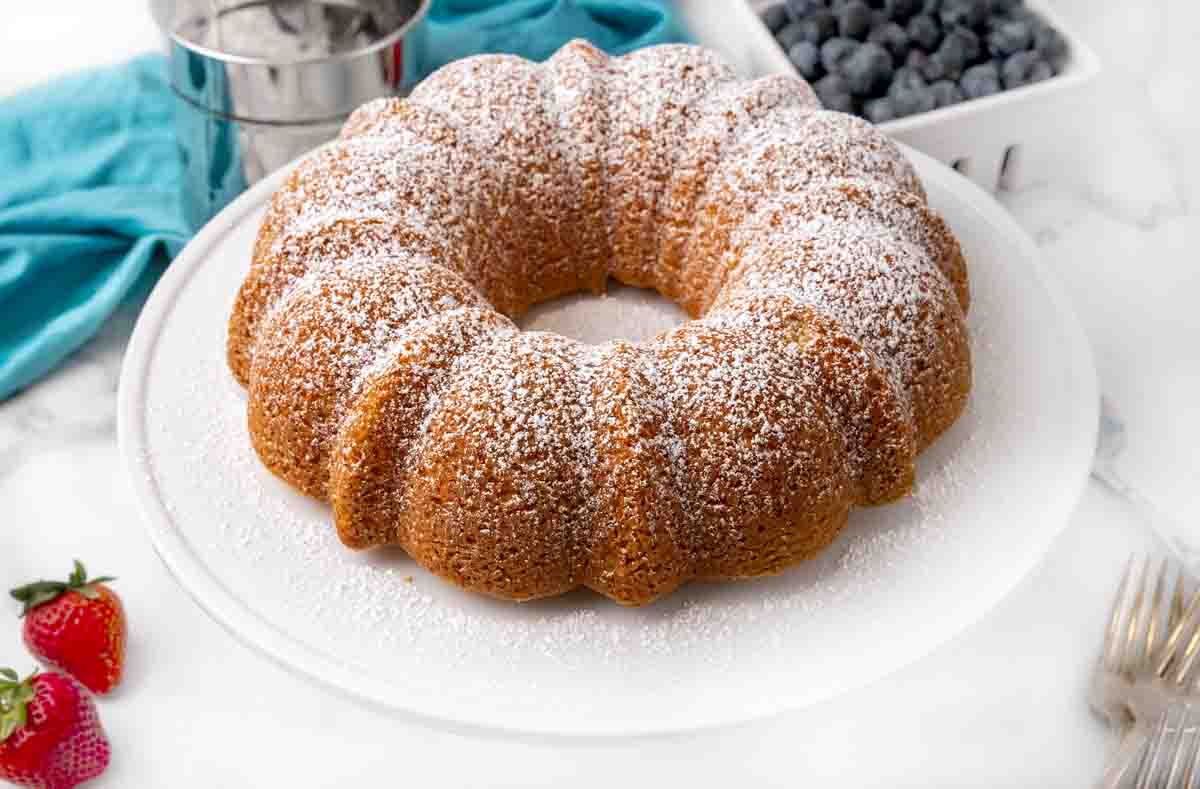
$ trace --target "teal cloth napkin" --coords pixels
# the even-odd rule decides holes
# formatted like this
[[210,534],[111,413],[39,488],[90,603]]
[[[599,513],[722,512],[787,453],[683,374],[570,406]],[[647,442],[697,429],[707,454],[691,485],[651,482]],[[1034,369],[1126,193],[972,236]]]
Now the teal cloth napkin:
[[0,401],[45,374],[91,336],[153,266],[180,251],[190,234],[181,208],[182,161],[173,135],[171,96],[160,57],[144,55],[121,67],[102,69],[66,78],[0,101]]
[[420,54],[419,72],[424,76],[451,61],[476,53],[513,53],[541,62],[574,38],[585,38],[597,47],[611,54],[623,54],[646,46],[690,40],[669,4],[660,0],[434,0],[427,22],[430,46]]
[[[162,266],[180,251],[192,233],[181,198],[185,170],[173,122],[173,99],[162,57],[148,54],[125,64],[72,76],[0,101],[0,402],[41,377],[93,336],[117,306],[162,270]],[[481,52],[507,52],[542,61],[572,38],[582,37],[614,55],[649,45],[687,40],[666,0],[435,0],[427,24],[426,46],[421,48],[419,77],[452,60]]]

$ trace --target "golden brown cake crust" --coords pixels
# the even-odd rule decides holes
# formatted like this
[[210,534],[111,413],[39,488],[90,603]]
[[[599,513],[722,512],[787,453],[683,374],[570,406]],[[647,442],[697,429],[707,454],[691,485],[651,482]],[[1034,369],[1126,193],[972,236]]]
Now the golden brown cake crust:
[[466,307],[452,310],[410,323],[406,337],[388,350],[379,371],[368,377],[349,417],[342,424],[335,443],[338,451],[333,459],[330,491],[339,538],[350,548],[363,548],[385,544],[408,545],[407,511],[409,468],[422,427],[457,371],[481,358],[492,344],[516,332],[515,324],[492,310]]
[[589,487],[594,491],[591,527],[587,531],[586,556],[581,583],[623,604],[644,604],[674,590],[692,574],[681,486],[686,481],[675,461],[678,440],[659,390],[658,373],[651,351],[620,340],[596,352],[590,381],[592,437],[597,451]]
[[367,369],[409,336],[411,322],[465,306],[488,306],[477,291],[456,275],[420,256],[353,261],[314,271],[296,283],[267,318],[253,358],[248,399],[249,431],[261,461],[273,472],[308,495],[326,499],[330,459],[336,434],[352,399],[358,396]]
[[417,561],[434,572],[472,590],[507,599],[525,600],[561,594],[576,587],[582,574],[589,501],[586,477],[595,457],[586,426],[589,400],[578,372],[586,357],[581,344],[555,335],[527,332],[516,334],[488,348],[487,363],[469,368],[444,394],[424,426],[412,463],[402,544]]
[[[584,586],[627,606],[650,603],[693,579],[722,580],[774,574],[816,554],[838,537],[853,507],[891,502],[912,490],[917,455],[959,418],[971,389],[971,364],[965,316],[970,300],[967,266],[954,235],[931,207],[913,167],[891,141],[860,119],[820,109],[808,84],[782,76],[743,82],[711,51],[685,46],[654,47],[614,60],[584,42],[572,42],[541,66],[503,54],[467,58],[432,75],[410,98],[374,101],[352,114],[339,141],[302,162],[271,201],[229,323],[228,364],[247,389],[251,441],[266,466],[300,491],[331,501],[338,536],[351,549],[398,544],[428,570],[472,591],[515,601],[551,596]],[[660,291],[696,319],[645,343],[589,346],[555,335],[519,331],[511,320],[534,304],[572,292],[602,290],[608,277]]]
[[[454,272],[488,256],[488,234],[475,230],[483,225],[459,208],[463,202],[470,206],[477,202],[470,175],[473,159],[459,145],[459,131],[436,113],[398,101],[368,104],[352,117],[343,142],[319,150],[302,162],[273,199],[257,239],[249,273],[240,290],[229,322],[228,353],[231,368],[242,384],[248,384],[251,349],[258,332],[258,323],[278,300],[309,270],[365,255],[407,257],[417,251]],[[395,145],[406,148],[406,167],[381,167],[370,166]],[[451,171],[463,174],[463,180],[448,188],[442,173]]]

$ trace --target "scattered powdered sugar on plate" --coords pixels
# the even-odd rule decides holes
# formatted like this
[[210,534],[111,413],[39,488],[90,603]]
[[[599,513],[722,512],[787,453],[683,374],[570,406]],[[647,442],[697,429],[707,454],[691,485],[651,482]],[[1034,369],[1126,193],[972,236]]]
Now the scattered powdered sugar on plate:
[[[187,377],[186,400],[153,405],[148,419],[162,442],[200,473],[193,481],[218,517],[209,529],[189,529],[208,551],[254,575],[276,600],[269,604],[254,594],[245,601],[273,622],[285,617],[319,624],[328,649],[344,644],[347,636],[386,657],[391,649],[418,650],[432,646],[440,658],[467,664],[486,654],[495,671],[522,671],[530,659],[585,667],[590,661],[635,662],[645,655],[699,657],[712,665],[728,666],[758,633],[761,620],[773,621],[767,643],[784,641],[788,627],[805,627],[805,613],[858,596],[877,581],[879,564],[897,561],[921,542],[938,539],[945,526],[939,511],[971,475],[972,433],[962,429],[946,440],[958,444],[954,456],[932,461],[921,458],[922,475],[915,496],[906,503],[852,516],[887,522],[884,528],[852,528],[823,558],[784,577],[736,585],[696,585],[646,609],[621,609],[591,593],[577,592],[560,600],[518,605],[475,598],[428,574],[395,548],[354,555],[338,543],[326,505],[300,497],[264,470],[251,449],[244,423],[245,395],[226,370],[221,322],[210,320],[194,356],[177,373]],[[616,288],[609,296],[573,298],[567,307],[552,303],[526,320],[526,328],[549,328],[597,342],[614,332],[638,341],[681,322],[679,308],[634,289]],[[605,312],[623,321],[615,327],[602,323]]]
[[[1004,267],[1002,253],[988,249],[984,231],[963,234],[974,293],[969,322],[975,371],[971,402],[960,421],[919,459],[916,494],[894,505],[855,511],[843,536],[818,558],[778,577],[736,584],[691,584],[648,608],[623,609],[588,591],[521,605],[480,598],[429,575],[396,548],[353,553],[338,542],[327,506],[299,496],[263,468],[251,450],[245,424],[245,395],[225,366],[225,322],[261,217],[254,210],[218,241],[184,287],[159,331],[149,360],[144,415],[147,450],[136,460],[167,509],[168,521],[153,524],[182,536],[197,565],[266,626],[330,660],[394,688],[391,705],[494,723],[534,707],[543,721],[567,721],[581,709],[601,710],[608,720],[665,720],[661,706],[699,704],[697,692],[746,701],[746,711],[784,684],[793,696],[880,675],[861,668],[890,658],[881,646],[946,617],[964,621],[967,591],[1000,572],[989,558],[1034,535],[1017,519],[1037,510],[1016,494],[1033,486],[1046,502],[1052,490],[1037,480],[1049,473],[1029,444],[1055,428],[1040,408],[1050,389],[1013,384],[1042,377],[1062,361],[1029,351],[1047,324],[1027,286]],[[555,302],[527,317],[524,328],[561,331],[589,343],[620,337],[641,341],[681,322],[677,307],[622,287],[603,298],[580,298],[567,308]]]

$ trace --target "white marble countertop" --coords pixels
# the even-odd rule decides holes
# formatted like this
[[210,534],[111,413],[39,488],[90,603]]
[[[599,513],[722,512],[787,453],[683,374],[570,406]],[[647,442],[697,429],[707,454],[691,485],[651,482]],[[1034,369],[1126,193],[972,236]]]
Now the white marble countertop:
[[[114,406],[120,360],[135,314],[127,309],[61,371],[0,408],[0,587],[65,569],[74,555],[116,576],[132,622],[128,681],[101,709],[116,750],[113,765],[96,787],[391,786],[597,786],[620,782],[750,786],[1083,786],[1095,782],[1110,744],[1108,732],[1086,709],[1084,690],[1116,576],[1129,553],[1152,544],[1136,511],[1095,482],[1087,488],[1069,527],[1038,570],[980,623],[934,654],[868,688],[815,707],[753,724],[699,735],[597,745],[491,739],[432,729],[376,712],[322,690],[247,651],[203,614],[167,574],[146,541],[117,457]],[[1189,0],[1130,3],[1117,0],[1057,0],[1055,4],[1102,56],[1108,69],[1087,112],[1062,121],[1061,144],[1038,157],[1036,183],[1000,198],[1043,249],[1046,265],[1062,279],[1091,338],[1104,390],[1129,425],[1130,443],[1120,470],[1174,519],[1200,536],[1200,349],[1200,272],[1195,251],[1200,190],[1200,113],[1193,96],[1200,72],[1193,62],[1200,36],[1200,10]],[[67,69],[117,60],[157,45],[142,0],[91,4],[25,5],[0,30],[0,96]],[[10,627],[0,629],[0,663],[27,667],[14,609]]]

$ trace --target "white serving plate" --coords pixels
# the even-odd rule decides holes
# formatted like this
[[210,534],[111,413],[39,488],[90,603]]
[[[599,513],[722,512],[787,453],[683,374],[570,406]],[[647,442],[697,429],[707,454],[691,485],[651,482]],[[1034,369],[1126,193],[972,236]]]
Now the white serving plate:
[[[1073,103],[1087,100],[1084,88],[1102,71],[1098,56],[1062,19],[1045,0],[1025,0],[1027,5],[1060,31],[1068,42],[1070,55],[1062,73],[1044,82],[923,114],[880,124],[880,128],[896,139],[954,168],[990,192],[1002,186],[1016,188],[1028,182],[1035,176],[1021,168],[1030,151],[1061,133],[1062,118],[1071,116]],[[758,11],[777,0],[677,0],[680,11],[698,41],[724,54],[747,76],[796,73],[791,61],[758,16]]]
[[[398,551],[348,552],[337,542],[325,506],[299,496],[261,469],[249,445],[244,425],[245,396],[224,367],[225,322],[268,198],[286,176],[281,171],[253,188],[213,220],[170,266],[143,311],[126,355],[119,396],[119,444],[151,541],[172,573],[201,606],[241,641],[297,672],[382,707],[458,727],[567,736],[614,736],[679,731],[732,723],[820,701],[878,679],[917,659],[979,619],[1031,569],[1066,523],[1088,473],[1097,423],[1097,385],[1087,344],[1070,307],[1041,267],[1035,246],[988,196],[941,164],[910,151],[935,204],[959,235],[970,263],[974,302],[970,318],[976,375],[972,398],[964,417],[920,460],[916,496],[898,504],[854,513],[849,529],[821,558],[776,578],[731,585],[693,585],[646,609],[623,609],[587,592],[527,605],[496,602],[462,592],[423,571]],[[611,299],[637,332],[652,324],[645,312],[657,308],[668,325],[676,312],[627,289]],[[536,320],[542,328],[579,322],[555,317],[575,310],[542,309]]]

